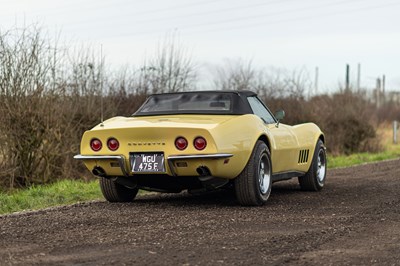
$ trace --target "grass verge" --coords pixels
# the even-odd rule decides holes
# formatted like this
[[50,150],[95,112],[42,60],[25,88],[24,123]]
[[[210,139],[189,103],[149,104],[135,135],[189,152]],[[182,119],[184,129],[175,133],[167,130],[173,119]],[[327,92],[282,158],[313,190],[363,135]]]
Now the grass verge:
[[41,186],[34,186],[27,189],[5,193],[0,191],[0,214],[15,212],[25,210],[35,210],[53,206],[71,204],[77,202],[103,198],[97,181],[92,181],[88,182],[73,180],[63,180],[52,184]]
[[328,157],[328,168],[332,168],[347,167],[365,163],[374,162],[385,160],[400,158],[400,148],[398,151],[394,150],[377,153],[362,153],[354,154],[346,156]]
[[331,168],[347,167],[364,163],[374,162],[391,159],[400,158],[400,144],[393,144],[393,132],[391,126],[392,125],[378,126],[377,133],[381,141],[384,151],[376,153],[359,153],[345,156],[345,155],[336,157],[332,156],[328,156],[328,167]]

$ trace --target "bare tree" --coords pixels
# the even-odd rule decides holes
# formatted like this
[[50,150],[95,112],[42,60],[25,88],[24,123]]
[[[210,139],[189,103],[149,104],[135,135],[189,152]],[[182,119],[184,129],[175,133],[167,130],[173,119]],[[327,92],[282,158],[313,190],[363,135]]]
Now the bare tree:
[[255,68],[251,60],[235,59],[237,60],[225,60],[224,64],[216,68],[214,80],[214,84],[217,89],[230,90],[251,90],[256,92],[263,97],[276,98],[288,97],[299,98],[304,97],[305,92],[310,88],[312,84],[310,80],[307,72],[304,68],[297,70],[289,71],[285,69],[273,68],[269,68],[268,70]]
[[226,59],[223,66],[217,66],[215,72],[217,75],[214,80],[214,84],[216,88],[224,90],[251,90],[255,89],[256,77],[259,73],[253,68],[251,60],[245,60],[241,59],[233,60]]
[[84,53],[78,55],[74,60],[68,61],[65,52],[57,47],[57,43],[50,42],[39,28],[33,26],[22,29],[15,29],[0,35],[0,152],[0,174],[3,185],[11,187],[28,186],[33,183],[46,183],[52,180],[70,175],[77,166],[72,160],[72,155],[78,152],[80,138],[83,131],[99,122],[100,113],[99,108],[102,95],[98,93],[101,79],[101,64],[89,57]]
[[10,187],[17,183],[24,185],[32,181],[30,177],[36,173],[42,177],[49,174],[49,168],[45,166],[47,158],[43,152],[43,145],[49,138],[48,132],[49,126],[47,122],[53,120],[54,111],[49,108],[43,95],[47,92],[45,88],[51,88],[51,84],[54,80],[52,69],[54,69],[54,60],[49,60],[52,56],[47,42],[38,28],[33,28],[11,31],[0,35],[0,81],[1,103],[0,129],[1,133],[0,138],[2,148],[1,152],[2,174],[9,176]]
[[259,91],[264,97],[277,98],[284,98],[288,97],[296,99],[305,98],[306,92],[310,90],[312,86],[312,82],[306,69],[304,68],[296,69],[291,71],[286,69],[278,68],[269,68],[268,71],[264,71],[264,78],[265,84],[263,88]]
[[149,92],[153,93],[174,92],[193,89],[196,78],[195,66],[191,58],[188,54],[187,50],[182,47],[177,41],[175,33],[174,35],[167,36],[159,45],[155,56],[144,62],[139,72],[138,85],[141,89],[141,92],[147,93]]

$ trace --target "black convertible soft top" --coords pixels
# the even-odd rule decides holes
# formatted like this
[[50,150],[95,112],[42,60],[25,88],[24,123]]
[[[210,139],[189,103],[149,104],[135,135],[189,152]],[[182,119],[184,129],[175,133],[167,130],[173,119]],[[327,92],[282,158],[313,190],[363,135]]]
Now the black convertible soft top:
[[150,95],[143,105],[132,116],[148,116],[157,115],[180,114],[220,114],[233,115],[252,114],[253,112],[246,97],[257,96],[256,93],[249,91],[191,91],[189,92],[180,92],[156,94]]

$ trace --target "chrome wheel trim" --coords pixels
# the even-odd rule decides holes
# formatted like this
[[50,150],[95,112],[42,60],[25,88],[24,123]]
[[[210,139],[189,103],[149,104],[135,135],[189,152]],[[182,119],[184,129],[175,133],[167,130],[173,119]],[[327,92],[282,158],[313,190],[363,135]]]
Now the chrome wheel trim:
[[259,174],[258,178],[259,180],[259,187],[260,191],[263,195],[268,193],[270,186],[270,181],[271,179],[269,159],[268,159],[267,155],[264,154],[260,159],[259,168]]
[[317,163],[317,176],[319,183],[323,183],[324,180],[326,175],[326,162],[325,151],[322,149],[321,148],[318,154]]

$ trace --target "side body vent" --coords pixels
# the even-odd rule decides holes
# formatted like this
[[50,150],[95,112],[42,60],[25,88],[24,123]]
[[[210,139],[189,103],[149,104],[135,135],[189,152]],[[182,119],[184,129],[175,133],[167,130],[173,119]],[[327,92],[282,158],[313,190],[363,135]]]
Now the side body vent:
[[309,149],[305,150],[300,150],[299,154],[298,163],[299,164],[303,164],[308,162],[309,154]]

